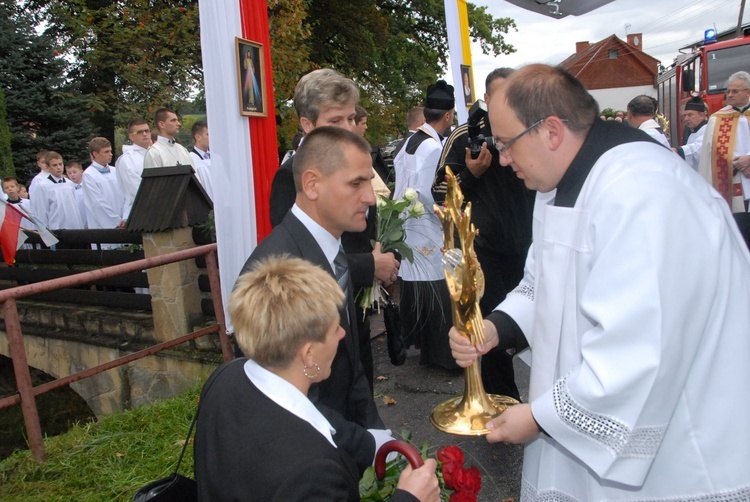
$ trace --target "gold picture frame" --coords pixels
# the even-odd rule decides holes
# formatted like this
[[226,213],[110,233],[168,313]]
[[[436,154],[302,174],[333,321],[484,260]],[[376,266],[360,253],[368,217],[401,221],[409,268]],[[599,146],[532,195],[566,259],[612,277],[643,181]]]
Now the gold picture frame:
[[236,37],[236,48],[238,89],[241,115],[245,116],[268,117],[268,109],[266,95],[264,56],[262,44],[248,40]]
[[468,107],[472,106],[475,100],[474,97],[474,88],[471,70],[471,66],[467,65],[460,65],[461,82],[459,86],[460,91],[464,98],[465,105]]

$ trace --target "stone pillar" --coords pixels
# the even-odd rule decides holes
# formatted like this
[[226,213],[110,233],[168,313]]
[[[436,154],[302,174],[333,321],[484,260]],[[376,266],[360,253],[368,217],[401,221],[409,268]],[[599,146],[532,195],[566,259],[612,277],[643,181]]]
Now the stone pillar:
[[[147,273],[152,300],[155,340],[159,342],[167,341],[191,332],[196,320],[201,317],[201,296],[198,284],[199,273],[193,259],[148,269]],[[164,255],[168,253],[195,247],[190,226],[156,233],[143,233],[144,254],[146,258]]]

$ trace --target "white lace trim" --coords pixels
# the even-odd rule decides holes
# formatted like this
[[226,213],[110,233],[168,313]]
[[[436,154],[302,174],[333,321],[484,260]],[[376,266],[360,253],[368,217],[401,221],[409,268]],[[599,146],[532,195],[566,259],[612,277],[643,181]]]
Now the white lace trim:
[[587,410],[575,401],[568,391],[567,384],[567,376],[556,382],[553,389],[553,396],[556,412],[565,423],[573,429],[606,447],[616,456],[623,457],[639,457],[650,458],[654,457],[663,437],[666,427],[662,426],[642,427],[633,430],[623,423],[613,418]]
[[750,485],[734,490],[725,490],[717,492],[705,494],[655,498],[639,499],[635,499],[634,502],[747,502],[750,498]]
[[521,502],[578,502],[576,498],[565,493],[554,489],[549,489],[537,492],[533,485],[523,478],[520,498]]
[[526,285],[520,285],[513,290],[508,294],[517,294],[525,297],[533,302],[535,297],[534,288],[530,286]]
[[[618,498],[617,500],[629,500],[632,502],[747,502],[750,498],[750,485],[733,490],[724,490],[712,493],[695,495],[688,495],[668,497],[622,499]],[[578,499],[563,492],[555,489],[547,489],[537,492],[534,486],[525,479],[522,479],[521,494],[521,502],[578,502]],[[603,498],[600,502],[607,502]]]

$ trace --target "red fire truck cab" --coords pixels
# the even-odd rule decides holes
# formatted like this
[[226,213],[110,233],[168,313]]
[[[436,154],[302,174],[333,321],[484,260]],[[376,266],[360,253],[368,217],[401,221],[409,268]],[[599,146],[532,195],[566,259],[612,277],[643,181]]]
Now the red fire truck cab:
[[672,66],[657,77],[659,112],[669,120],[669,136],[673,147],[681,146],[684,131],[683,115],[685,102],[695,95],[700,95],[708,106],[710,115],[724,106],[724,96],[729,76],[740,70],[750,71],[750,28],[745,28],[742,36],[717,42],[715,30],[707,30],[705,40],[694,46],[691,53],[679,55]]

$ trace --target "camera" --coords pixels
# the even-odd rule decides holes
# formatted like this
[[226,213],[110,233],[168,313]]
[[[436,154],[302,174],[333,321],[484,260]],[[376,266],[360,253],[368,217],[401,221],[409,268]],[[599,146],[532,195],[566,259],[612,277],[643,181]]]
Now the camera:
[[486,103],[482,100],[477,100],[469,111],[468,123],[467,124],[470,150],[472,159],[476,159],[479,155],[481,151],[483,143],[487,143],[488,148],[495,148],[495,143],[494,137],[483,135],[481,131],[482,127],[482,122],[486,123],[488,119],[488,113]]

